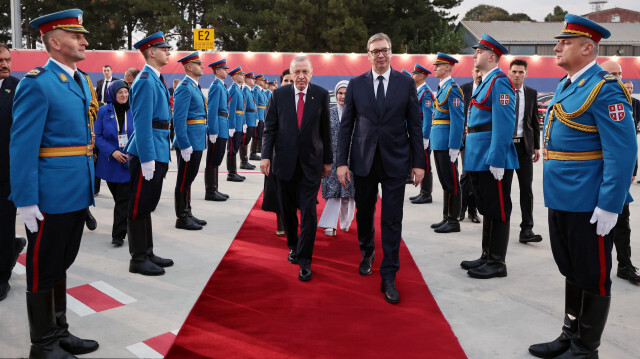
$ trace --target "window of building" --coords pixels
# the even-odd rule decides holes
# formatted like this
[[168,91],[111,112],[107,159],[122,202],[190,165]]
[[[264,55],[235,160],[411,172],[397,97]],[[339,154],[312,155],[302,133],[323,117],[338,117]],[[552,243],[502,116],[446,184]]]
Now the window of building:
[[619,23],[620,21],[620,15],[616,14],[615,14],[611,16],[611,22],[614,23]]

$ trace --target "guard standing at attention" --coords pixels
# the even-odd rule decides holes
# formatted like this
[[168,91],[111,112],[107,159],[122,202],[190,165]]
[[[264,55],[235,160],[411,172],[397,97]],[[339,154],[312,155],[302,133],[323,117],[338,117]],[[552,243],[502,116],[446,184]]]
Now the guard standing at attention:
[[146,63],[134,81],[130,93],[134,132],[124,151],[130,154],[129,169],[131,178],[128,226],[129,247],[131,256],[129,272],[147,275],[161,275],[165,273],[164,267],[172,266],[174,261],[154,255],[151,214],[156,208],[160,198],[164,178],[167,172],[170,159],[169,129],[171,120],[170,95],[160,69],[168,64],[171,46],[165,42],[163,32],[157,32],[134,44],[134,48],[140,50]]
[[85,59],[85,49],[88,45],[81,10],[72,9],[41,16],[29,24],[40,31],[44,45],[50,57],[44,67],[36,67],[27,73],[16,89],[13,105],[13,121],[9,148],[10,164],[11,199],[18,209],[27,229],[28,242],[26,263],[27,279],[27,310],[31,343],[30,358],[76,358],[72,355],[89,353],[99,349],[97,341],[80,339],[70,333],[66,315],[66,272],[74,262],[79,250],[88,206],[93,205],[94,171],[92,134],[98,103],[89,77],[77,68],[77,63]]
[[505,261],[508,244],[510,218],[512,207],[510,194],[513,175],[513,170],[518,168],[517,154],[512,138],[516,118],[515,113],[515,91],[511,82],[498,66],[498,62],[503,54],[508,54],[508,50],[496,40],[483,33],[480,42],[475,46],[474,65],[482,74],[482,81],[473,94],[470,103],[467,133],[465,145],[465,168],[471,180],[478,209],[483,216],[482,253],[479,259],[461,262],[461,266],[466,269],[471,277],[483,279],[508,276]]
[[435,100],[433,120],[431,134],[431,147],[434,152],[434,158],[438,175],[443,191],[443,221],[431,225],[437,233],[460,232],[459,219],[462,193],[460,184],[457,158],[461,147],[464,128],[464,100],[462,91],[451,76],[452,68],[459,61],[448,55],[438,52],[436,61],[434,65],[435,76],[440,79]]
[[266,94],[267,91],[266,86],[266,82],[263,74],[256,74],[255,79],[256,85],[253,90],[253,95],[256,101],[258,122],[257,124],[253,142],[251,144],[251,149],[249,159],[252,160],[261,160],[261,157],[257,153],[261,151],[262,139],[262,135],[264,127],[264,123],[266,112],[267,99]]
[[430,162],[431,149],[429,146],[429,141],[432,124],[434,96],[432,91],[426,83],[426,79],[431,72],[419,64],[415,64],[411,76],[416,83],[419,109],[422,122],[423,144],[426,161],[426,165],[425,176],[421,182],[419,195],[409,198],[411,202],[415,204],[432,203],[432,193],[433,181],[431,161]]
[[243,94],[245,99],[245,116],[246,129],[242,143],[242,147],[239,148],[241,165],[240,166],[241,169],[253,170],[256,166],[249,163],[248,154],[248,146],[252,139],[255,141],[255,135],[258,121],[257,106],[257,102],[253,92],[255,85],[255,78],[253,72],[245,73],[245,83],[242,87]]
[[227,89],[223,83],[228,74],[228,68],[225,58],[214,62],[208,65],[214,72],[215,78],[210,87],[208,93],[208,99],[207,104],[209,116],[207,125],[208,145],[204,174],[205,190],[205,200],[216,201],[225,201],[230,197],[227,195],[218,191],[219,187],[218,170],[224,156],[226,150],[226,146],[231,134],[229,127],[229,113],[228,109],[229,101],[229,95]]
[[244,133],[246,131],[245,114],[245,99],[241,87],[244,83],[245,79],[241,66],[238,66],[227,73],[232,77],[234,82],[228,90],[229,94],[229,132],[230,138],[227,156],[227,168],[228,170],[227,181],[238,182],[242,182],[247,178],[237,174],[237,166],[236,157],[239,148],[243,145]]
[[543,184],[545,204],[549,209],[548,217],[550,239],[553,256],[561,274],[565,277],[565,307],[564,324],[561,335],[552,342],[533,345],[529,348],[530,353],[541,358],[598,358],[598,349],[608,316],[611,299],[612,236],[611,232],[624,205],[632,200],[629,191],[635,160],[637,149],[630,95],[624,85],[613,75],[604,70],[596,61],[599,41],[610,37],[609,31],[591,20],[574,15],[567,14],[561,33],[554,37],[559,40],[554,49],[557,65],[566,71],[567,75],[558,85],[545,118],[543,138]]
[[175,210],[177,219],[175,227],[180,229],[195,230],[201,229],[207,222],[193,216],[191,209],[191,186],[197,174],[206,144],[207,118],[207,110],[204,95],[198,82],[204,71],[204,67],[197,51],[177,60],[183,65],[186,75],[182,82],[174,91],[174,105],[173,120],[175,136],[173,142],[176,152],[178,172],[175,190]]

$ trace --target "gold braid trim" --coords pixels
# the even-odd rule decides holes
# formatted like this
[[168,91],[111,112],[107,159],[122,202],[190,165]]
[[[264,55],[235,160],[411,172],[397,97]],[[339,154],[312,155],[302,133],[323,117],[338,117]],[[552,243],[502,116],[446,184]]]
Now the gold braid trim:
[[91,144],[94,145],[95,143],[95,138],[94,123],[97,118],[97,114],[99,106],[97,99],[97,95],[90,79],[89,76],[85,75],[90,89],[91,95],[91,101],[89,107],[88,113],[90,124],[91,135],[92,139]]
[[562,33],[571,33],[583,36],[590,38],[592,38],[592,35],[588,33],[575,30],[564,29],[563,28]]
[[53,29],[72,29],[83,28],[83,26],[78,24],[60,24],[62,25],[57,25],[53,26]]
[[446,95],[442,102],[439,102],[437,96],[438,95],[434,96],[434,103],[437,110],[443,113],[449,113],[449,110],[443,109],[441,106],[441,105],[446,103],[449,96],[451,90],[453,86],[451,86],[448,90]]
[[[580,117],[591,105],[597,96],[604,83],[607,81],[601,80],[591,91],[585,102],[579,109],[572,113],[568,113],[564,111],[561,104],[557,103],[553,105],[553,113],[550,115],[554,115],[560,122],[569,127],[583,132],[598,133],[597,126],[585,125],[570,120]],[[550,121],[552,121],[554,117],[550,117]]]

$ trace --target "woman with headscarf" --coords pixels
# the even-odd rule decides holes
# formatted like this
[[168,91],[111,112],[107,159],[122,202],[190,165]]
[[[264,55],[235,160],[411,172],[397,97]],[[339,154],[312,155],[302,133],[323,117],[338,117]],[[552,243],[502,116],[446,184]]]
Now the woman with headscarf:
[[[344,102],[348,81],[344,80],[339,82],[335,87],[335,94],[338,105],[330,108],[330,118],[333,160],[332,169],[330,173],[326,178],[322,179],[322,195],[325,200],[325,207],[317,226],[325,229],[325,235],[330,236],[336,236],[336,230],[339,219],[341,231],[346,232],[348,231],[354,216],[355,206],[354,198],[355,192],[353,181],[347,181],[347,188],[342,187],[337,177],[336,170],[338,133],[344,107]],[[352,173],[350,178],[354,178]]]
[[124,239],[127,233],[127,217],[129,201],[129,185],[130,177],[128,169],[128,158],[124,148],[133,131],[132,115],[129,104],[129,88],[123,80],[118,80],[113,82],[107,90],[107,99],[108,103],[99,109],[94,127],[95,131],[95,141],[99,151],[96,167],[96,176],[105,180],[115,202],[112,232],[112,244],[119,246],[124,245]]

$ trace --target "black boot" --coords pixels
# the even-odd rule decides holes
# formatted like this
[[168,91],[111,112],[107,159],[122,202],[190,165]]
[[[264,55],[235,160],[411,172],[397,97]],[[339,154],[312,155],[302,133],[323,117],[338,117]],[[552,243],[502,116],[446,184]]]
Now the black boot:
[[218,183],[218,178],[217,167],[213,168],[205,168],[204,172],[205,188],[205,200],[212,201],[226,201],[228,197],[225,197],[217,191]]
[[227,155],[227,168],[228,170],[227,181],[238,182],[242,182],[246,179],[244,177],[237,174],[237,165],[235,156]]
[[96,229],[97,227],[97,222],[96,220],[90,211],[90,209],[88,208],[86,209],[85,218],[85,222],[87,229],[91,230],[92,231]]
[[435,229],[435,233],[445,233],[460,232],[460,226],[458,218],[460,211],[461,202],[461,198],[460,193],[456,195],[449,193],[449,200],[448,211],[447,222],[441,226]]
[[175,191],[174,195],[175,211],[177,217],[175,227],[180,229],[193,230],[198,230],[202,229],[202,226],[198,224],[191,219],[188,214],[187,205],[187,191],[179,192],[181,191]]
[[432,173],[426,173],[421,183],[421,190],[420,195],[416,197],[411,200],[412,203],[416,204],[433,203],[432,196]]
[[191,201],[191,189],[190,187],[187,191],[187,212],[190,219],[201,226],[204,226],[208,223],[204,220],[202,220],[197,218],[192,214]]
[[[128,240],[131,257],[129,271],[132,273],[137,273],[152,276],[165,274],[165,270],[149,260],[146,252],[147,244],[147,240],[146,233],[147,229],[146,218],[132,220],[130,217],[127,224],[128,228]],[[150,220],[150,215],[148,217]]]
[[440,222],[435,223],[431,225],[431,228],[437,228],[443,225],[447,222],[449,210],[449,196],[448,191],[444,190],[443,191],[443,220]]
[[255,138],[254,138],[251,143],[250,154],[249,159],[252,160],[257,161],[261,160],[261,156],[257,155],[257,146],[258,144]]
[[240,167],[241,169],[252,170],[256,168],[257,167],[253,165],[248,162],[247,149],[248,145],[244,145],[239,148],[239,154],[241,163]]
[[[223,193],[219,191],[219,167],[215,167],[215,181],[216,193],[228,199],[230,198],[228,194]],[[240,177],[244,178],[243,176]]]
[[98,342],[92,340],[79,338],[70,333],[68,329],[69,327],[66,316],[67,307],[66,294],[66,279],[56,283],[53,290],[54,294],[54,305],[56,322],[58,329],[59,346],[69,353],[76,355],[89,353],[97,350],[99,346]]
[[478,267],[482,265],[486,262],[488,256],[489,248],[488,243],[489,245],[490,228],[491,230],[490,220],[485,218],[483,222],[482,239],[482,252],[481,257],[475,260],[462,261],[460,265],[463,268],[467,270]]
[[46,359],[70,359],[77,358],[60,347],[56,322],[53,290],[33,292],[26,292],[28,318],[31,342],[31,346],[29,358]]
[[472,268],[468,271],[468,275],[474,278],[483,279],[488,279],[496,277],[507,277],[507,270],[505,260],[508,245],[510,221],[503,222],[500,220],[490,220],[489,252],[486,263],[476,268]]
[[145,253],[150,261],[156,265],[160,267],[169,267],[174,265],[173,260],[160,257],[154,254],[153,249],[154,245],[153,244],[153,236],[151,216],[145,217],[146,248]]
[[584,291],[582,299],[582,308],[578,322],[578,335],[572,338],[569,350],[556,357],[558,359],[598,359],[598,349],[608,316],[611,298],[610,296],[601,296]]
[[561,335],[557,338],[550,342],[531,345],[528,351],[533,355],[539,358],[553,358],[566,352],[569,348],[572,340],[578,332],[578,320],[582,306],[583,290],[575,284],[566,280],[565,287],[565,310],[564,323]]

